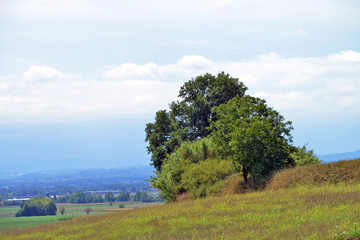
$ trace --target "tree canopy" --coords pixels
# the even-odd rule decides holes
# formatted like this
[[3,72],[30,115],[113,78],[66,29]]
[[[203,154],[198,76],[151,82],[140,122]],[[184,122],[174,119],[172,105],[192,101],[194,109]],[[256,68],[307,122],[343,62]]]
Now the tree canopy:
[[181,88],[178,96],[183,100],[172,102],[169,106],[171,110],[159,110],[156,114],[154,123],[148,123],[145,128],[146,136],[145,140],[149,143],[147,150],[151,157],[151,163],[157,171],[161,171],[161,167],[165,158],[179,147],[182,142],[187,140],[191,141],[208,136],[211,132],[210,125],[210,119],[216,119],[216,113],[210,110],[214,107],[227,102],[234,97],[243,97],[247,89],[243,83],[236,78],[232,78],[229,74],[222,72],[215,76],[208,73],[197,77],[186,82]]
[[235,97],[226,104],[221,105],[218,107],[214,107],[212,111],[217,114],[217,120],[211,123],[212,136],[220,154],[231,158],[237,170],[242,172],[246,184],[248,181],[248,174],[250,173],[254,179],[256,175],[264,175],[287,166],[295,165],[290,155],[292,148],[290,144],[293,141],[289,132],[293,129],[290,121],[285,121],[284,117],[274,110],[266,105],[265,100],[249,96],[242,97]]

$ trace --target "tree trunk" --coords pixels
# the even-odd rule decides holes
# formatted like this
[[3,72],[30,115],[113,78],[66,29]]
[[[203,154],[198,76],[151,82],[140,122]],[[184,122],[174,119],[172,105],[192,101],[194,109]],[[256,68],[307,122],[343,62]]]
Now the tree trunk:
[[246,186],[248,183],[248,170],[244,165],[242,169],[243,175],[243,176]]

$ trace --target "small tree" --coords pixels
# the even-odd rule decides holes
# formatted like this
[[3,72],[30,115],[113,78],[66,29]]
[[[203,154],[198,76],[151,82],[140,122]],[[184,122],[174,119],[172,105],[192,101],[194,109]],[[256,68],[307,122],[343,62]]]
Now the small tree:
[[65,209],[63,206],[61,209],[60,207],[60,211],[61,215],[64,215]]
[[89,215],[89,214],[92,210],[92,208],[88,207],[87,206],[84,210],[85,213],[86,211],[87,215]]
[[108,192],[105,194],[105,198],[108,203],[109,201],[110,206],[112,206],[112,204],[115,200],[115,197],[113,193],[112,192]]

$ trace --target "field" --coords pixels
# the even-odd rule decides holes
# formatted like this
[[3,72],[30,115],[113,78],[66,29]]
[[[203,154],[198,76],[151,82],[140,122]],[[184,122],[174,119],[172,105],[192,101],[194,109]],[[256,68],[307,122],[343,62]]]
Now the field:
[[0,239],[346,239],[346,237],[360,235],[360,211],[360,184],[350,185],[339,184],[316,187],[306,187],[302,186],[291,189],[270,190],[222,197],[212,197],[205,199],[140,208],[132,211],[118,211],[111,213],[92,216],[76,217],[69,221],[10,232],[0,235]]
[[[140,207],[149,205],[149,203],[131,202],[127,203],[123,203],[126,207],[121,209],[118,207],[119,203],[114,203],[112,207],[107,204],[102,203],[98,204],[57,204],[58,212],[57,216],[44,216],[22,217],[14,217],[20,206],[0,207],[0,232],[5,232],[30,227],[69,220],[70,220],[76,216],[86,215],[83,208],[90,207],[92,210],[89,215],[94,215],[101,214],[109,212],[118,211],[124,211],[129,210]],[[60,215],[59,208],[65,207],[65,211],[64,215]]]

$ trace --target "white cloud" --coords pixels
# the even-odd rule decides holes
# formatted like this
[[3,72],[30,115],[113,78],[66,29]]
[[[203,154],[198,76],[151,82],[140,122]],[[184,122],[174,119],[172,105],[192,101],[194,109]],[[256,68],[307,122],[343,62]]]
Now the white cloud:
[[329,59],[333,61],[345,61],[356,62],[360,61],[360,54],[359,52],[351,51],[341,51],[340,53],[336,53],[329,56]]
[[[146,116],[153,116],[158,109],[166,109],[169,103],[176,99],[180,86],[192,77],[209,72],[215,74],[221,71],[228,72],[231,76],[239,78],[249,89],[248,94],[264,98],[270,105],[283,114],[290,120],[309,119],[330,119],[360,116],[360,61],[354,61],[359,53],[352,51],[346,51],[322,57],[310,58],[290,58],[274,53],[266,54],[254,59],[235,62],[212,62],[203,56],[197,55],[185,56],[173,64],[161,65],[150,63],[142,65],[127,63],[106,70],[99,79],[88,79],[63,73],[51,67],[45,66],[31,66],[28,71],[18,76],[0,76],[0,122],[29,121],[71,121],[79,119],[99,117],[116,117],[131,118],[137,115]],[[47,79],[47,81],[36,81],[41,79]]]
[[27,72],[23,73],[23,77],[25,80],[32,81],[42,80],[57,79],[61,78],[65,75],[64,74],[51,67],[45,66],[31,65],[33,66],[30,66]]
[[120,66],[114,67],[105,72],[105,77],[111,79],[127,80],[134,79],[154,79],[159,78],[160,74],[159,69],[157,65],[153,63],[148,63],[144,65],[140,65],[132,63],[125,63]]
[[187,55],[189,56],[185,56],[178,60],[176,64],[177,66],[177,67],[185,69],[205,69],[211,67],[212,63],[212,62],[205,57],[204,56],[194,55]]

